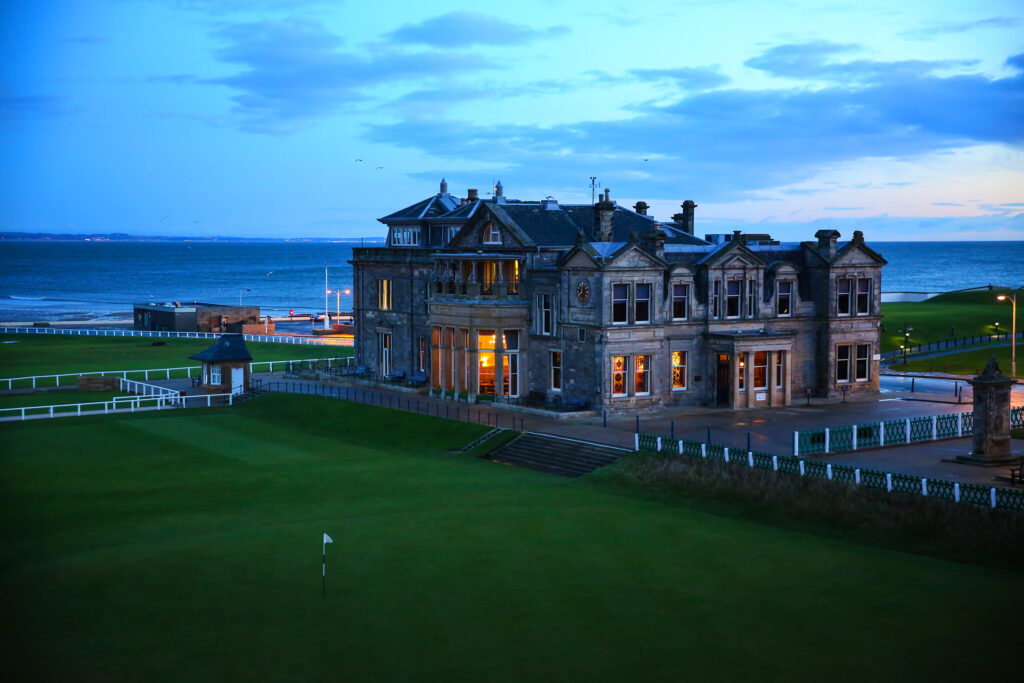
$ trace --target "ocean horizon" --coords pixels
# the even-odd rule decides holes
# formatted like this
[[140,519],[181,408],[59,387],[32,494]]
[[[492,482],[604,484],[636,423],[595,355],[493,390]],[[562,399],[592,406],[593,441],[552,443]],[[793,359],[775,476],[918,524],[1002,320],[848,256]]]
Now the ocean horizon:
[[[322,312],[325,306],[324,267],[327,263],[327,286],[333,290],[352,288],[352,241],[308,242],[294,239],[217,241],[216,240],[178,241],[122,241],[26,240],[0,241],[0,322],[122,319],[130,316],[134,302],[192,302],[259,305],[264,313],[275,314]],[[940,292],[987,286],[1019,286],[1024,280],[1024,241],[974,242],[867,242],[889,262],[883,269],[882,292]],[[330,312],[352,310],[352,296],[330,294],[326,303]]]

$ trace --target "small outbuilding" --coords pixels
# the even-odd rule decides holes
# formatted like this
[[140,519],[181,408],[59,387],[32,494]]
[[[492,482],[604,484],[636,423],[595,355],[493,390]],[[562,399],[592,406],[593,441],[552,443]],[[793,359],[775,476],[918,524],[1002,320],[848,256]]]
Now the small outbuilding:
[[250,388],[250,363],[252,359],[241,334],[223,334],[210,348],[189,357],[202,362],[202,370],[200,387],[203,394],[245,393]]

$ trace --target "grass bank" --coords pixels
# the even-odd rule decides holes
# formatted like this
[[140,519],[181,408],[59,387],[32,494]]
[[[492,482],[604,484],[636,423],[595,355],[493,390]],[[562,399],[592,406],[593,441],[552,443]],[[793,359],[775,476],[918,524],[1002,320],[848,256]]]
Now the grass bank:
[[[1011,348],[1007,347],[987,348],[922,358],[909,358],[906,364],[898,360],[890,366],[893,370],[900,371],[927,372],[937,372],[975,376],[981,372],[994,354],[997,358],[1002,374],[1010,375],[1011,367]],[[1024,379],[1024,342],[1018,341],[1018,364],[1016,377]]]
[[[155,369],[198,365],[197,361],[190,360],[189,356],[210,347],[214,340],[170,338],[156,340],[143,337],[98,337],[71,335],[1,334],[0,341],[9,343],[0,344],[0,378],[109,370]],[[247,342],[247,347],[255,361],[281,360],[351,356],[351,347]]]
[[[772,525],[742,515],[744,504],[726,500],[714,512],[600,479],[569,480],[448,453],[485,433],[485,427],[312,397],[270,395],[233,408],[4,424],[0,466],[4,538],[0,548],[0,587],[7,597],[8,633],[2,643],[8,675],[19,680],[616,680],[1003,680],[1014,671],[1021,574],[926,557]],[[320,541],[329,532],[327,598],[321,597]]]
[[[896,350],[904,343],[903,330],[908,326],[914,328],[910,333],[910,344],[916,345],[954,338],[994,334],[996,330],[995,322],[999,321],[1000,331],[1009,331],[1012,306],[1007,302],[996,301],[997,294],[1008,294],[1014,290],[997,288],[992,290],[947,293],[921,303],[882,303],[881,310],[883,316],[881,338],[882,352]],[[1020,301],[1024,304],[1024,290],[1016,290]]]

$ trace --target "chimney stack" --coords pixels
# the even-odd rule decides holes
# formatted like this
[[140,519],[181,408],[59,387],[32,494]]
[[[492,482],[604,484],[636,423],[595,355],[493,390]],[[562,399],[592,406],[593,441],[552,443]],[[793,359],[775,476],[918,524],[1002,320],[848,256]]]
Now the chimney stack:
[[649,206],[646,202],[642,201],[638,201],[634,206],[636,213],[643,215],[647,215],[647,210]]
[[610,199],[610,189],[606,188],[602,199],[594,205],[595,217],[595,236],[598,241],[611,242],[613,237],[613,225],[615,205]]
[[838,237],[840,237],[840,233],[835,230],[821,229],[814,234],[818,241],[818,250],[824,254],[830,260],[835,257]]
[[472,188],[467,190],[467,202],[477,201],[479,198],[478,193],[478,189]]
[[694,210],[697,205],[693,200],[685,200],[681,206],[683,211],[672,216],[673,220],[680,225],[685,233],[692,235],[694,234]]
[[646,250],[660,258],[664,259],[665,252],[664,247],[666,236],[662,231],[656,228],[652,227],[641,236],[641,241],[642,245]]

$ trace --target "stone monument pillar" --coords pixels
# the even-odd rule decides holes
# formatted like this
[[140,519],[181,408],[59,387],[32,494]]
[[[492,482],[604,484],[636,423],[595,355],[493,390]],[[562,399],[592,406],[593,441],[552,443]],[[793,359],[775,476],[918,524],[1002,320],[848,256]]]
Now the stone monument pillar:
[[959,461],[986,466],[999,466],[1014,463],[1018,460],[1010,454],[1010,428],[1011,424],[1010,409],[1011,388],[1017,381],[1001,373],[995,356],[992,356],[982,373],[969,381],[972,386],[974,399],[973,448],[970,455],[957,457]]

